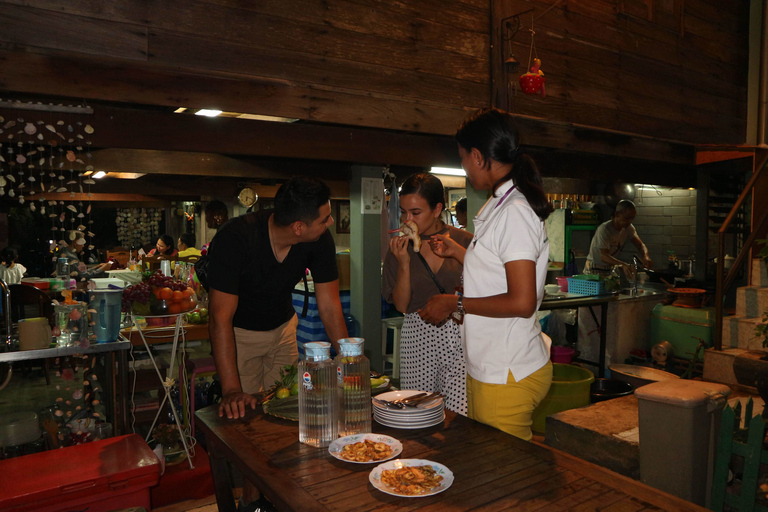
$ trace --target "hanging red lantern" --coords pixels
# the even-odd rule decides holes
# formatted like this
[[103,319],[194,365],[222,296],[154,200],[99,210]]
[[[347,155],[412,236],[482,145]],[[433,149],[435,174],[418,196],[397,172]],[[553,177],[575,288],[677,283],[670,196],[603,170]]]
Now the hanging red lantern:
[[533,95],[534,94],[540,93],[542,97],[545,97],[545,79],[543,71],[540,70],[541,63],[540,59],[536,58],[530,71],[520,76],[519,81],[521,89],[524,93]]

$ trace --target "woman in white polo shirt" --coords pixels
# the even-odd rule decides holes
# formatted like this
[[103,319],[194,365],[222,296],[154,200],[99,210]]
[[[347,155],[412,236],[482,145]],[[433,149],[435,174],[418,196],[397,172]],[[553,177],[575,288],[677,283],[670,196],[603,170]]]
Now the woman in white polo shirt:
[[541,332],[536,313],[543,297],[549,253],[549,247],[544,221],[551,211],[542,187],[541,177],[533,160],[518,150],[519,138],[513,119],[508,113],[495,109],[483,109],[470,116],[458,129],[455,137],[468,179],[475,189],[492,191],[492,195],[474,219],[475,236],[466,251],[447,236],[435,235],[431,244],[434,252],[445,257],[453,257],[463,264],[464,295],[437,295],[419,312],[425,321],[438,324],[450,315],[464,317],[463,333],[467,373],[468,416],[526,440],[531,438],[531,414],[547,393],[552,379],[552,367],[549,358],[550,339]]

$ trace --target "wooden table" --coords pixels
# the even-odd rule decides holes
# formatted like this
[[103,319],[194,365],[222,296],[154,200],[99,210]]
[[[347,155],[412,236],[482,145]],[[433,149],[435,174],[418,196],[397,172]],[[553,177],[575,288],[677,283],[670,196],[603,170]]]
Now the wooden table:
[[404,448],[400,458],[421,458],[444,464],[453,472],[455,480],[449,489],[435,496],[416,498],[395,497],[381,492],[369,484],[368,477],[375,464],[354,464],[336,460],[324,449],[311,448],[298,442],[298,424],[249,410],[245,418],[234,420],[219,417],[217,404],[196,412],[197,427],[205,432],[219,510],[225,512],[236,511],[226,463],[231,462],[271,500],[280,511],[347,511],[402,510],[464,511],[469,510],[608,510],[635,511],[644,510],[705,511],[698,506],[554,449],[525,441],[448,411],[445,423],[428,429],[402,430],[384,427],[374,422],[373,431],[399,438]]

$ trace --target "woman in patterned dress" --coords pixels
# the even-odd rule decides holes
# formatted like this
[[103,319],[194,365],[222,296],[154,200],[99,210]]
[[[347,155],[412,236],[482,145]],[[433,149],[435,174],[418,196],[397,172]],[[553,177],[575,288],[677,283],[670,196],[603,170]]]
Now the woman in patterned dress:
[[[447,225],[440,218],[445,206],[444,191],[441,181],[433,174],[419,173],[408,177],[402,185],[399,197],[402,223],[410,221],[416,224],[423,242],[417,254],[406,236],[396,236],[391,238],[383,269],[383,294],[386,300],[394,304],[397,310],[405,315],[400,337],[400,388],[444,393],[446,408],[464,415],[467,411],[466,390],[466,372],[459,326],[450,320],[438,326],[428,324],[421,319],[418,312],[432,296],[442,293],[452,293],[461,282],[462,265],[456,260],[435,255],[426,241],[436,234],[446,235],[465,248],[472,239],[471,233]],[[427,267],[434,273],[434,280]]]

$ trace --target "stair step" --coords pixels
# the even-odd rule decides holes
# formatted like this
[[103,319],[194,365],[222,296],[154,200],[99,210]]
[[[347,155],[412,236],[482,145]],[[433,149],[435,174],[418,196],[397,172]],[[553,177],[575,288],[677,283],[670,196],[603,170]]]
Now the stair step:
[[751,284],[754,286],[768,286],[768,266],[764,260],[760,258],[753,258],[752,261]]
[[743,316],[749,318],[762,318],[768,308],[768,288],[752,285],[737,288],[736,301],[736,307],[735,312],[736,316]]
[[736,315],[723,318],[722,348],[737,348],[751,350],[763,350],[762,339],[755,336],[754,327],[761,322],[761,318],[750,318]]

